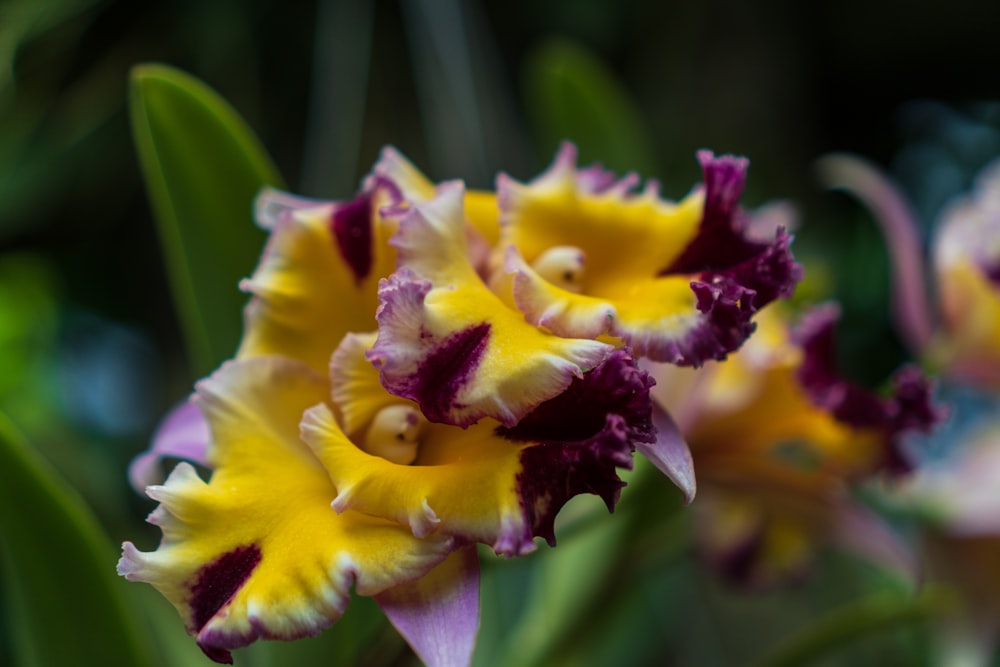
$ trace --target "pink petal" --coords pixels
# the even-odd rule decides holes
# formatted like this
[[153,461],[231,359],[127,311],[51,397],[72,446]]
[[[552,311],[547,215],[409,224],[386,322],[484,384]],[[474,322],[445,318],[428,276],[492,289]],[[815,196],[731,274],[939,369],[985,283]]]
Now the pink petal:
[[470,665],[479,627],[479,563],[475,545],[469,545],[458,550],[423,577],[413,582],[397,586],[375,596],[376,601],[391,622],[428,667],[460,667]]
[[697,487],[693,462],[690,450],[686,441],[671,416],[664,410],[654,403],[652,418],[658,434],[654,443],[636,442],[637,450],[651,462],[679,488],[684,495],[685,504],[689,504],[695,498]]
[[193,402],[185,401],[170,411],[161,423],[154,436],[150,448],[135,458],[130,464],[128,473],[131,484],[137,492],[142,493],[147,486],[162,483],[164,476],[159,464],[163,458],[170,457],[184,459],[206,466],[206,450],[210,440],[210,435],[207,423],[201,412]]

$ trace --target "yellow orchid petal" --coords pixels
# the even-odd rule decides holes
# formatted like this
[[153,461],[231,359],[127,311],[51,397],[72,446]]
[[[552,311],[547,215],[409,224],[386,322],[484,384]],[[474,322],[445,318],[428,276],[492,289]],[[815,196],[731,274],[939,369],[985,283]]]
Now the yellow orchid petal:
[[929,352],[932,363],[943,367],[955,378],[978,385],[995,388],[1000,386],[1000,195],[1000,162],[995,162],[983,169],[977,177],[976,186],[971,193],[953,202],[944,212],[934,244],[934,266],[939,287],[938,292],[943,325]]
[[319,405],[305,414],[303,434],[327,469],[339,492],[333,508],[344,511],[348,508],[361,512],[386,517],[408,526],[418,538],[438,531],[492,544],[499,553],[523,553],[533,550],[529,526],[523,514],[515,480],[522,471],[520,452],[531,444],[517,444],[496,435],[497,422],[486,419],[465,429],[443,424],[430,424],[420,446],[420,454],[413,466],[399,465],[364,451],[342,435],[329,408]]
[[[381,151],[380,158],[372,171],[377,175],[389,181],[399,188],[403,202],[428,202],[436,196],[436,185],[430,180],[399,151],[391,147],[386,147]],[[495,245],[499,236],[499,216],[496,193],[488,191],[470,191],[466,193],[465,212],[469,224],[489,247]]]
[[352,586],[362,595],[373,595],[423,575],[446,557],[453,545],[449,538],[435,535],[420,541],[397,523],[355,512],[336,513],[329,505],[338,494],[325,469],[299,437],[299,424],[303,410],[326,399],[328,383],[299,362],[275,357],[261,357],[228,364],[198,387],[197,401],[211,427],[213,439],[207,456],[214,469],[210,482],[203,482],[189,464],[180,464],[164,485],[149,487],[148,494],[161,503],[149,520],[162,528],[163,538],[158,550],[144,554],[127,542],[118,569],[127,579],[150,582],[175,605],[206,654],[218,661],[229,662],[229,651],[260,638],[289,639],[316,633],[336,620],[346,608]]
[[767,241],[757,240],[737,205],[745,180],[746,160],[700,154],[707,184],[677,203],[661,200],[655,182],[636,195],[630,192],[639,179],[633,174],[619,180],[597,167],[577,170],[575,147],[565,144],[550,169],[527,186],[502,175],[498,181],[501,233],[507,271],[513,274],[512,299],[530,322],[566,337],[610,336],[621,340],[635,355],[682,365],[698,365],[710,359],[720,359],[739,347],[754,329],[751,318],[757,310],[780,296],[788,296],[801,275],[801,268],[790,258],[788,235],[781,228]]
[[378,280],[390,274],[395,266],[395,252],[386,242],[395,230],[395,224],[378,213],[380,208],[399,201],[395,188],[377,179],[369,179],[368,187],[353,200],[298,208],[288,207],[274,219],[268,244],[253,276],[240,285],[253,296],[245,311],[245,332],[238,354],[239,358],[280,354],[303,361],[325,376],[331,352],[348,331],[369,331],[374,323]]
[[609,345],[595,341],[555,337],[525,322],[521,313],[511,309],[485,285],[468,258],[463,213],[464,187],[458,182],[442,184],[435,199],[425,204],[415,204],[400,220],[400,230],[392,242],[398,249],[401,268],[380,288],[379,335],[369,357],[381,371],[382,382],[394,394],[417,401],[427,419],[466,426],[487,415],[510,426],[537,405],[564,390],[573,379],[599,364],[613,350]]
[[482,237],[490,247],[497,245],[500,235],[499,214],[496,192],[470,190],[466,193],[465,206],[465,213],[467,221]]
[[[518,555],[535,549],[533,537],[542,537],[554,543],[553,520],[565,501],[579,493],[597,493],[612,508],[622,485],[614,469],[630,467],[633,447],[655,441],[648,392],[651,383],[624,352],[616,351],[601,366],[574,380],[563,393],[539,405],[511,429],[488,417],[466,428],[440,423],[422,423],[411,432],[404,422],[397,431],[384,429],[381,418],[400,409],[420,418],[416,404],[388,393],[378,382],[378,371],[364,361],[364,343],[372,343],[372,336],[349,335],[334,354],[331,369],[336,407],[352,423],[345,436],[329,406],[320,405],[308,411],[303,421],[302,434],[326,468],[339,493],[332,506],[339,511],[357,511],[390,519],[408,526],[417,537],[439,532],[491,545],[499,554]],[[390,454],[397,439],[412,442],[416,456],[413,460],[399,461]]]

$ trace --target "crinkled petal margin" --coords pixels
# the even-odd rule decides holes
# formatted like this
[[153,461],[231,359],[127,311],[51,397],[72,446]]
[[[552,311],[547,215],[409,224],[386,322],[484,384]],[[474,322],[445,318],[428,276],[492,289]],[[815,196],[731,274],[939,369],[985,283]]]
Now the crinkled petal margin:
[[[301,360],[325,375],[331,352],[348,331],[369,331],[374,325],[378,282],[395,268],[395,253],[387,241],[395,229],[395,223],[378,213],[382,207],[397,205],[400,200],[397,188],[384,178],[368,178],[366,188],[351,200],[282,208],[258,202],[258,208],[272,211],[270,236],[259,264],[252,277],[241,282],[241,289],[253,295],[244,312],[244,334],[238,353],[240,358],[278,354]],[[274,192],[266,191],[260,197],[275,198]]]
[[520,555],[536,549],[532,538],[541,536],[554,545],[553,520],[564,503],[579,493],[599,494],[611,510],[623,485],[615,468],[630,468],[635,445],[655,442],[649,394],[650,380],[623,351],[616,351],[605,363],[572,382],[565,392],[539,405],[514,427],[505,427],[487,418],[468,428],[430,423],[420,442],[420,454],[413,466],[399,465],[361,450],[338,430],[331,410],[321,405],[309,411],[303,423],[303,436],[325,465],[339,493],[332,506],[339,511],[354,510],[388,518],[409,526],[416,536],[445,533],[491,545],[501,555]]
[[[500,203],[507,247],[505,260],[506,272],[513,274],[513,298],[528,321],[566,337],[614,336],[621,339],[635,355],[676,364],[698,366],[708,360],[725,358],[753,332],[752,316],[771,301],[791,294],[803,271],[790,255],[790,237],[783,228],[776,229],[773,241],[758,241],[737,203],[745,183],[746,159],[729,157],[716,158],[709,152],[698,153],[705,172],[704,200],[699,221],[693,226],[688,210],[703,199],[696,193],[674,208],[656,198],[654,190],[632,197],[627,191],[636,180],[627,178],[610,188],[591,192],[574,170],[575,152],[568,161],[564,149],[551,169],[527,187],[506,178],[500,180]],[[576,294],[548,283],[529,266],[546,246],[581,247],[588,273],[586,294]],[[648,214],[635,219],[635,212],[649,208]],[[660,237],[669,232],[669,242]]]
[[896,475],[908,472],[912,469],[911,457],[904,450],[904,435],[909,432],[927,433],[946,417],[945,409],[932,401],[933,388],[930,380],[914,367],[903,367],[892,376],[892,395],[883,398],[841,376],[836,368],[835,327],[840,308],[833,304],[826,304],[814,309],[804,317],[793,333],[793,341],[803,349],[804,358],[797,372],[799,382],[814,404],[830,412],[838,421],[857,428],[878,430],[884,433],[886,445],[883,453],[881,467],[889,474]]
[[449,554],[454,544],[446,535],[419,540],[403,527],[389,521],[352,512],[338,514],[329,507],[337,493],[323,467],[297,435],[303,409],[326,399],[329,383],[302,364],[279,357],[262,357],[227,364],[197,388],[197,402],[213,431],[208,460],[214,469],[210,482],[203,482],[189,464],[181,463],[163,485],[150,487],[146,492],[160,504],[148,520],[162,529],[163,537],[157,551],[145,553],[126,542],[117,569],[126,579],[151,583],[177,608],[202,650],[215,661],[231,662],[230,651],[260,638],[289,639],[316,634],[343,614],[352,588],[368,596],[422,577]]
[[487,416],[511,426],[534,407],[566,388],[573,378],[598,365],[613,348],[597,341],[559,338],[526,323],[520,313],[507,307],[482,281],[468,259],[463,218],[464,186],[456,181],[439,186],[437,197],[425,204],[414,204],[401,218],[398,232],[391,242],[398,248],[401,268],[380,286],[378,314],[379,336],[368,357],[380,369],[382,382],[391,393],[416,401],[428,420],[465,426]]

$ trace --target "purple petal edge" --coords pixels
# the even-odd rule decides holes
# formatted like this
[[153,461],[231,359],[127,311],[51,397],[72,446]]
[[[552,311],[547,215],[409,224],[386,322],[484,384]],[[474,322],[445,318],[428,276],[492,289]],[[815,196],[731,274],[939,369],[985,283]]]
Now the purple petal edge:
[[424,300],[433,287],[430,282],[419,278],[411,271],[403,268],[380,282],[379,289],[380,304],[376,313],[379,330],[377,341],[365,355],[380,371],[381,380],[386,389],[395,395],[416,401],[429,421],[465,426],[475,422],[479,418],[472,414],[457,419],[454,412],[465,407],[456,401],[457,395],[472,378],[484,352],[490,333],[488,322],[442,338],[435,338],[422,327]]
[[475,545],[468,545],[453,553],[446,562],[417,581],[395,587],[373,597],[389,620],[425,664],[429,667],[463,667],[471,664],[480,619],[479,598],[479,562]]
[[141,495],[147,486],[162,483],[163,475],[159,465],[161,460],[168,457],[183,459],[207,466],[206,451],[211,438],[208,424],[201,412],[193,402],[187,400],[172,409],[163,420],[153,437],[151,447],[131,461],[128,471],[128,477],[133,488]]
[[928,300],[922,249],[915,222],[915,215],[897,187],[874,166],[860,158],[844,154],[833,154],[820,159],[816,165],[820,179],[827,188],[843,190],[860,200],[871,212],[883,233],[893,268],[894,313],[898,330],[912,351],[919,352],[926,348],[932,336],[932,321]]
[[637,450],[676,485],[683,494],[685,505],[690,504],[696,496],[697,485],[692,455],[685,439],[670,414],[654,402],[652,410],[652,418],[656,431],[656,441],[651,443],[639,442],[636,446]]
[[776,228],[772,240],[762,241],[753,233],[748,216],[738,206],[745,183],[748,160],[729,156],[716,158],[707,150],[697,154],[704,170],[705,196],[703,216],[696,236],[676,259],[661,271],[660,275],[695,274],[691,287],[697,297],[697,308],[705,317],[683,340],[625,340],[641,354],[656,360],[682,365],[699,366],[709,360],[721,360],[740,347],[754,329],[751,319],[754,313],[776,299],[790,296],[803,275],[803,267],[795,261],[790,249],[791,237],[783,227]]
[[903,447],[904,434],[914,431],[928,433],[947,415],[943,408],[933,403],[931,381],[915,367],[903,367],[892,376],[892,394],[887,398],[882,398],[841,376],[836,369],[835,328],[840,309],[832,303],[815,308],[805,316],[793,333],[793,339],[804,351],[804,360],[797,372],[799,382],[816,405],[829,411],[837,420],[859,428],[879,429],[885,434],[886,446],[881,467],[892,476],[909,472],[914,467]]
[[654,382],[624,350],[616,350],[599,366],[573,381],[563,393],[541,404],[513,427],[499,427],[497,434],[516,442],[538,442],[521,453],[522,472],[517,476],[517,488],[526,522],[525,534],[504,534],[494,546],[494,551],[504,555],[519,555],[533,549],[532,537],[543,537],[550,545],[555,546],[554,520],[566,501],[579,494],[586,493],[601,496],[610,512],[614,509],[625,483],[617,476],[617,468],[631,469],[633,452],[638,444],[656,442],[649,391]]

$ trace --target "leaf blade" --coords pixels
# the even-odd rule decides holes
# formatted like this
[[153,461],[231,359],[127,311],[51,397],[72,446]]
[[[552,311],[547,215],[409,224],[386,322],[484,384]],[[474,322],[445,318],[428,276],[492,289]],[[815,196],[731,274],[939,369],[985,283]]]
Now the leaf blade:
[[250,128],[231,106],[204,83],[180,71],[164,65],[149,64],[136,66],[131,73],[130,113],[134,139],[159,230],[174,295],[195,373],[202,376],[236,351],[242,323],[240,315],[245,298],[237,289],[238,281],[251,273],[262,246],[265,235],[252,224],[252,200],[264,185],[282,187],[281,175]]
[[16,663],[27,667],[70,664],[81,666],[123,664],[142,666],[154,664],[149,647],[142,642],[135,618],[127,610],[124,594],[125,583],[114,574],[114,555],[108,540],[82,499],[60,480],[38,454],[31,449],[6,418],[0,415],[0,535],[0,554],[12,644]]

